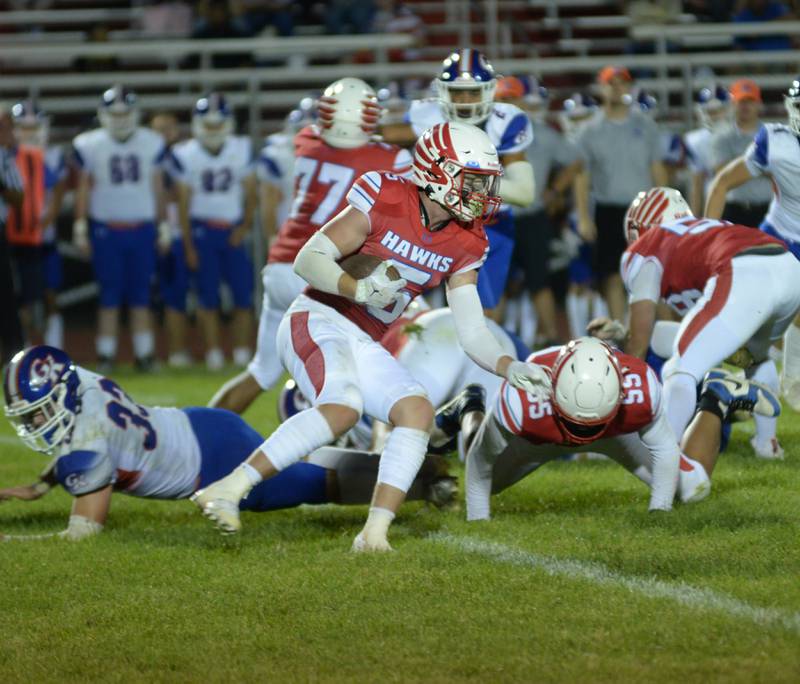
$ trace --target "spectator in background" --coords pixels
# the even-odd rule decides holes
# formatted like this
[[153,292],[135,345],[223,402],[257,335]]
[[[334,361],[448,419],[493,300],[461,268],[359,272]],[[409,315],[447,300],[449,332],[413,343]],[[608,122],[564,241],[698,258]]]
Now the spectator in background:
[[[740,9],[733,17],[734,22],[750,23],[755,22],[776,22],[794,19],[789,7],[784,3],[771,0],[744,0]],[[767,50],[792,50],[792,42],[789,36],[777,34],[753,37],[738,37],[735,42],[741,49],[762,51]]]
[[411,35],[414,39],[414,46],[406,49],[392,50],[388,53],[391,61],[412,61],[421,59],[421,53],[419,49],[425,45],[426,39],[426,31],[424,21],[404,3],[397,0],[378,0],[373,25],[373,31],[377,33],[402,33]]
[[[514,259],[524,272],[524,285],[531,298],[537,317],[537,346],[547,346],[558,343],[559,337],[557,327],[555,298],[550,287],[550,246],[556,232],[552,219],[553,205],[558,203],[559,196],[571,187],[577,173],[582,167],[577,149],[546,122],[549,98],[548,91],[532,78],[524,80],[514,77],[505,77],[498,82],[495,99],[516,105],[528,114],[533,128],[533,142],[526,150],[527,158],[534,170],[535,198],[529,207],[515,209],[517,240]],[[557,170],[555,177],[551,180],[551,173]]]
[[[762,107],[762,98],[759,86],[751,79],[740,79],[733,83],[730,89],[730,94],[733,105],[734,123],[713,135],[710,144],[711,151],[710,155],[716,178],[727,164],[742,155],[753,140],[761,125],[760,114]],[[723,219],[746,226],[758,226],[764,218],[773,195],[770,181],[764,177],[757,177],[728,192]],[[710,196],[713,186],[713,180],[709,190]]]
[[[598,74],[603,110],[584,125],[576,144],[586,167],[576,178],[575,191],[579,235],[594,245],[593,265],[612,318],[624,320],[626,308],[625,290],[619,273],[620,258],[626,246],[623,231],[624,216],[630,203],[640,191],[667,184],[667,173],[663,163],[662,143],[658,127],[653,121],[632,107],[630,93],[632,78],[626,67],[607,66]],[[590,211],[590,193],[595,202],[594,217]]]
[[331,0],[326,4],[325,17],[326,30],[328,34],[337,35],[351,33],[359,34],[368,33],[371,29],[376,9],[374,0]]
[[119,61],[114,54],[114,49],[109,42],[109,29],[107,25],[103,24],[96,24],[91,27],[88,39],[91,44],[109,44],[108,54],[100,55],[82,56],[75,59],[74,66],[76,71],[84,73],[89,72],[95,73],[106,72],[111,72],[119,69],[120,66]]
[[22,329],[19,319],[6,238],[5,222],[9,208],[21,206],[24,198],[23,184],[16,165],[13,149],[15,143],[11,113],[5,105],[0,102],[0,363],[4,366],[23,345]]
[[[230,7],[228,0],[202,0],[198,7],[200,19],[191,37],[195,39],[220,39],[243,38],[249,35],[235,19]],[[213,54],[212,62],[213,68],[235,68],[241,66],[248,61],[249,55],[242,53]],[[197,59],[190,59],[186,65],[196,69]]]
[[161,38],[166,37],[185,38],[191,35],[194,22],[194,10],[191,4],[182,0],[153,0],[143,10],[141,25],[141,31],[147,38]]
[[276,33],[280,36],[291,36],[294,32],[294,23],[293,4],[291,0],[231,0],[230,5],[234,23],[244,35],[253,36],[257,35],[269,26],[274,27]]

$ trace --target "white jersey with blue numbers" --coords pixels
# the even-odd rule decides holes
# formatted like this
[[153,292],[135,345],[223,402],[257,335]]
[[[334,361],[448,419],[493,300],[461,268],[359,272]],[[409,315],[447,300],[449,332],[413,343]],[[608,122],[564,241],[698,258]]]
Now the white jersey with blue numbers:
[[745,154],[745,161],[748,169],[753,176],[766,175],[773,180],[774,194],[765,221],[773,226],[779,234],[795,242],[800,242],[800,138],[789,128],[782,124],[769,123],[762,125]]
[[276,215],[276,225],[282,226],[288,216],[292,203],[294,191],[294,136],[283,133],[278,133],[268,136],[259,157],[257,165],[257,176],[260,182],[266,183],[275,187],[281,192],[281,201],[275,209]]
[[110,223],[130,223],[153,222],[156,217],[156,201],[153,179],[154,173],[160,168],[166,153],[165,142],[161,135],[149,129],[140,127],[125,141],[118,141],[101,128],[78,135],[74,140],[75,157],[79,166],[90,174],[92,179],[89,207],[89,217],[95,220]]
[[[49,204],[53,192],[56,185],[66,177],[68,173],[64,152],[62,146],[51,146],[45,149],[44,157],[45,171],[46,203]],[[43,240],[45,244],[51,244],[55,242],[56,234],[55,224],[52,223],[43,229]]]
[[[477,126],[484,130],[496,148],[500,157],[525,150],[533,142],[533,130],[530,120],[526,114],[516,106],[506,103],[494,103],[489,118]],[[413,100],[405,117],[417,136],[433,126],[448,121],[438,100]]]
[[115,382],[78,367],[80,382],[79,392],[81,407],[68,442],[62,444],[53,470],[59,483],[72,495],[79,496],[113,485],[115,490],[134,496],[167,499],[185,498],[194,492],[198,482],[201,460],[200,448],[186,413],[176,408],[144,407],[136,404]]
[[173,159],[176,181],[189,186],[192,192],[189,212],[192,219],[231,225],[237,224],[242,218],[244,199],[243,181],[253,173],[253,152],[250,138],[238,136],[229,136],[221,148],[216,154],[209,151],[196,139],[191,139],[173,146]]

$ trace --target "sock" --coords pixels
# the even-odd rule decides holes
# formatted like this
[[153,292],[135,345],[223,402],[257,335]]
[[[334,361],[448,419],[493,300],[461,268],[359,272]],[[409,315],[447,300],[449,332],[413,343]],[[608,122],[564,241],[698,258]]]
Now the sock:
[[695,379],[689,374],[682,372],[675,372],[664,381],[663,398],[668,420],[678,441],[680,440],[695,411],[697,390]]
[[[296,414],[280,425],[264,442],[260,448],[266,454],[268,459],[277,470],[282,471],[317,449],[333,441],[334,435],[326,419],[316,408],[310,408]],[[427,445],[427,433],[425,442]]]
[[[773,361],[769,360],[757,365],[746,373],[748,378],[760,383],[777,393],[779,390],[779,379],[776,365]],[[753,416],[755,424],[755,434],[756,442],[760,445],[766,444],[776,437],[777,427],[777,418],[773,417],[768,417],[755,414]]]
[[236,500],[240,500],[247,496],[255,484],[252,480],[250,474],[246,469],[244,463],[236,467],[231,473],[212,485],[213,488],[219,488],[230,498]]
[[[600,294],[596,292],[592,292],[592,318],[598,317],[609,316],[609,310],[606,302]],[[585,329],[581,334],[585,335]]]
[[44,335],[44,341],[46,345],[61,349],[64,345],[64,338],[63,319],[62,315],[58,313],[54,313],[47,317],[46,327]]
[[96,351],[98,356],[103,358],[112,359],[116,356],[117,344],[117,340],[115,336],[99,335],[96,340]]
[[530,297],[524,296],[521,303],[521,318],[519,328],[519,335],[528,347],[533,347],[536,340],[538,322],[535,308],[532,303]]
[[385,508],[372,506],[370,507],[368,517],[363,530],[363,536],[365,540],[385,540],[387,536],[389,526],[395,517],[395,513],[390,510]]
[[576,338],[585,335],[589,320],[589,298],[583,294],[568,293],[566,299],[566,308],[571,337]]
[[250,481],[253,486],[258,484],[263,481],[262,475],[250,464],[245,462],[240,466]]
[[424,460],[430,435],[426,431],[410,428],[396,427],[389,435],[381,457],[378,472],[378,483],[390,485],[404,492],[408,491]]
[[[328,501],[326,487],[326,468],[305,462],[299,462],[287,468],[274,477],[262,482],[258,474],[260,484],[252,489],[247,497],[242,503],[242,510],[266,511],[289,508],[304,504],[320,504]],[[251,467],[247,464],[243,464],[243,468]]]
[[132,337],[134,356],[138,359],[146,359],[152,356],[154,351],[154,336],[151,331],[133,333]]
[[234,365],[241,366],[247,366],[251,358],[251,350],[247,347],[238,347],[233,350],[232,358]]
[[788,328],[784,336],[783,357],[783,374],[785,378],[795,379],[800,378],[800,329],[793,322]]

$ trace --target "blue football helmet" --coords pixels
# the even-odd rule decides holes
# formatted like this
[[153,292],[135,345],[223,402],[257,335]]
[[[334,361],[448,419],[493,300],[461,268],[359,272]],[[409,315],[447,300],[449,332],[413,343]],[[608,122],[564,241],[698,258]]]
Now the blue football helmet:
[[133,134],[139,124],[139,111],[137,98],[134,92],[118,84],[106,90],[101,97],[101,101],[97,114],[100,123],[112,137],[118,140],[125,140]]
[[532,119],[540,122],[544,120],[547,114],[549,105],[549,92],[547,88],[543,86],[537,78],[533,76],[529,76],[520,78],[525,88],[525,94],[523,97],[523,102],[527,111]]
[[315,104],[317,97],[307,96],[300,100],[296,108],[292,109],[286,117],[284,121],[284,132],[290,135],[294,135],[307,125],[313,124],[316,120],[316,111]]
[[730,95],[727,89],[721,86],[717,86],[701,88],[696,97],[695,110],[697,116],[702,126],[710,130],[720,126],[728,120],[730,113]]
[[[486,120],[491,113],[497,81],[494,69],[482,53],[472,49],[463,49],[449,55],[443,62],[441,71],[435,82],[437,97],[449,121],[462,123],[479,124]],[[458,102],[453,100],[453,94],[471,91],[478,94],[477,102]]]
[[278,414],[280,422],[283,423],[291,417],[311,407],[311,403],[307,400],[298,387],[294,380],[288,379],[281,390],[278,400]]
[[788,124],[795,134],[800,136],[800,74],[793,81],[784,97],[784,102],[788,116]]
[[215,151],[223,146],[228,136],[232,134],[234,129],[234,120],[232,111],[229,107],[225,97],[221,93],[212,92],[198,100],[195,106],[192,121],[192,135],[210,150]]
[[596,100],[588,94],[579,92],[574,94],[569,98],[565,99],[562,104],[562,108],[559,114],[559,122],[564,133],[569,139],[573,139],[577,134],[581,124],[592,117],[598,110],[598,105]]
[[46,115],[36,104],[34,100],[25,100],[12,105],[11,112],[15,136],[19,144],[43,148],[47,146],[49,129],[49,119]]
[[17,353],[6,367],[4,374],[5,413],[23,443],[36,451],[50,453],[69,437],[79,406],[78,390],[80,382],[76,368],[70,357],[63,351],[54,347],[41,345],[28,348]]
[[633,109],[637,109],[647,116],[652,117],[657,113],[658,101],[656,97],[643,89],[639,89],[633,98],[632,105]]

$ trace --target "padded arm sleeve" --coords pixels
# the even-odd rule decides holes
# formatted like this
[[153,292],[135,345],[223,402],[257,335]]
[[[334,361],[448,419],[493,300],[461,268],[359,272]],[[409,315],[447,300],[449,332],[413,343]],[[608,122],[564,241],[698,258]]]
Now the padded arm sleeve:
[[535,183],[532,165],[527,161],[516,161],[504,167],[504,174],[500,182],[500,196],[504,201],[517,206],[526,207],[533,202],[535,194]]
[[468,284],[447,290],[448,303],[452,312],[459,341],[463,349],[472,360],[484,369],[496,374],[497,363],[501,357],[508,356],[487,326],[476,285]]
[[323,292],[334,294],[339,294],[338,283],[344,271],[336,262],[342,255],[336,245],[321,231],[317,231],[308,241],[298,253],[293,264],[294,271],[313,287]]

